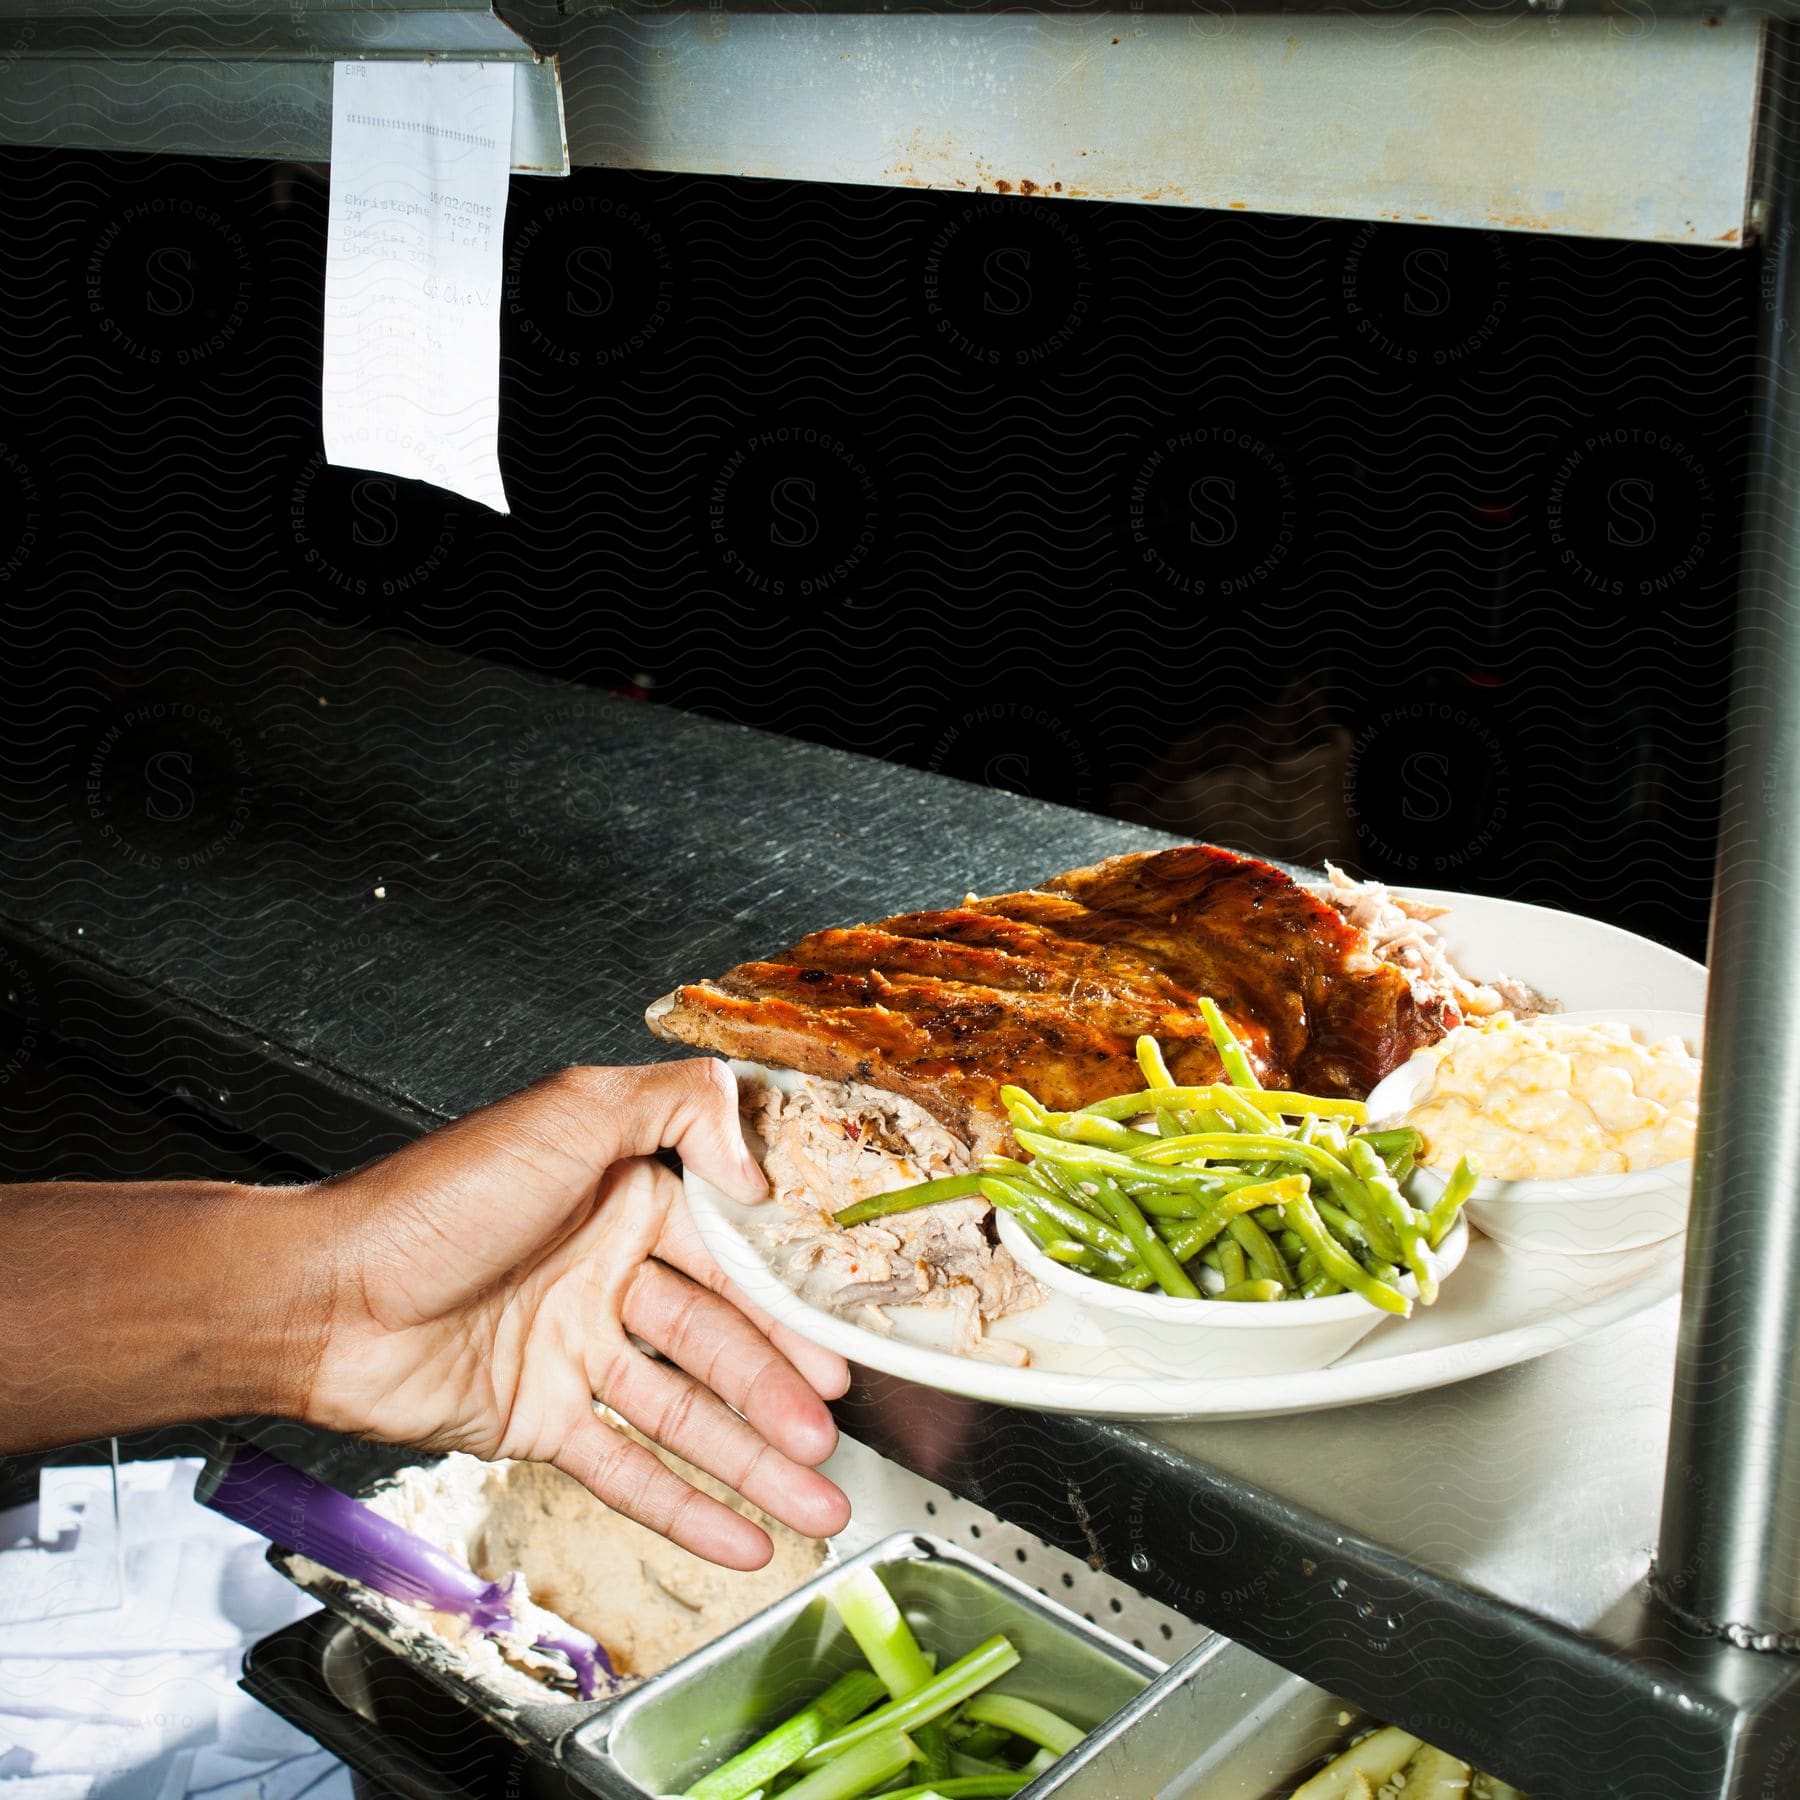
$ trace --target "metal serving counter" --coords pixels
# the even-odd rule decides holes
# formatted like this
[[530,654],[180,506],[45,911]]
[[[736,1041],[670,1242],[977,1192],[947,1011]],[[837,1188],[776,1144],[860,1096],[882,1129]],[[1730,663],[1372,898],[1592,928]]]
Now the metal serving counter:
[[[1119,823],[290,616],[247,616],[241,640],[209,638],[207,666],[235,677],[201,695],[183,682],[180,634],[66,741],[55,773],[12,791],[0,829],[0,994],[29,1030],[60,1039],[322,1168],[340,1167],[570,1060],[643,1060],[666,1052],[641,1026],[643,1004],[671,986],[819,925],[1004,887],[1158,838]],[[1671,1306],[1525,1366],[1419,1397],[1288,1419],[1150,1428],[1002,1411],[865,1374],[839,1410],[849,1432],[887,1455],[1375,1714],[1408,1726],[1550,1800],[1600,1795],[1778,1795],[1800,1731],[1800,1664],[1688,1634],[1644,1598],[1668,1429],[1675,1319]]]

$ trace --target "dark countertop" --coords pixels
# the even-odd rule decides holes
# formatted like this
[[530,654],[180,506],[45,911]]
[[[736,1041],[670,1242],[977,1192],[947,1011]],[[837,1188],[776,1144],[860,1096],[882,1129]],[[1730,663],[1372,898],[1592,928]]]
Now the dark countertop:
[[[820,927],[1026,884],[1055,870],[1163,840],[1139,827],[300,619],[175,647],[91,700],[51,757],[13,788],[0,827],[0,948],[8,1006],[24,1030],[52,1033],[321,1168],[343,1164],[570,1061],[640,1061],[671,1053],[642,1027],[643,1006],[668,988]],[[1674,1330],[1673,1305],[1531,1364],[1415,1398],[1289,1419],[1144,1428],[1004,1412],[867,1375],[841,1408],[845,1424],[876,1447],[1379,1713],[1424,1729],[1550,1799],[1599,1792],[1720,1795],[1740,1723],[1778,1704],[1791,1725],[1790,1666],[1680,1639],[1638,1597],[1659,1506]]]

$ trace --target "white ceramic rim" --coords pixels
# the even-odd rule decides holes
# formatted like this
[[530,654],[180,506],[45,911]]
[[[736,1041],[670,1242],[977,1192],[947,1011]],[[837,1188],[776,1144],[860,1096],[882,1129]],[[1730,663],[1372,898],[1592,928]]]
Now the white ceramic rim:
[[[1510,1205],[1578,1204],[1591,1199],[1616,1199],[1637,1191],[1660,1189],[1677,1183],[1691,1188],[1692,1159],[1636,1170],[1614,1171],[1585,1176],[1532,1178],[1482,1178],[1468,1197],[1473,1204],[1499,1202]],[[1704,1013],[1687,1008],[1576,1008],[1555,1016],[1577,1024],[1622,1023],[1632,1026],[1633,1015],[1685,1019],[1693,1022],[1679,1031],[1691,1049],[1703,1040]],[[1409,1109],[1418,1083],[1426,1068],[1410,1060],[1381,1081],[1368,1099],[1370,1121],[1394,1119]],[[1420,1165],[1419,1176],[1441,1188],[1448,1179],[1446,1170]],[[1387,1102],[1378,1108],[1375,1101],[1386,1090],[1391,1090]]]

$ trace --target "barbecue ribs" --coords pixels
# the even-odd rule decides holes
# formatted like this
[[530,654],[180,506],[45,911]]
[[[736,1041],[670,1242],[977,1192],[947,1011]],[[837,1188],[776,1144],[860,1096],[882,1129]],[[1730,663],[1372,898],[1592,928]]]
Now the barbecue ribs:
[[650,1008],[648,1023],[663,1037],[755,1061],[898,1093],[916,1102],[982,1151],[1014,1148],[998,1087],[1017,1082],[1054,1109],[1071,1108],[1143,1085],[1133,1046],[1140,1033],[1156,1037],[1178,1082],[1220,1079],[1220,1064],[1196,1005],[1202,995],[1217,1001],[1266,1086],[1361,1097],[1410,1054],[1459,1022],[1453,1007],[1420,1004],[1402,970],[1374,958],[1365,934],[1286,875],[1264,862],[1205,845],[1117,857],[1054,877],[1033,889],[809,935],[782,955],[733,967],[716,981],[682,987]]

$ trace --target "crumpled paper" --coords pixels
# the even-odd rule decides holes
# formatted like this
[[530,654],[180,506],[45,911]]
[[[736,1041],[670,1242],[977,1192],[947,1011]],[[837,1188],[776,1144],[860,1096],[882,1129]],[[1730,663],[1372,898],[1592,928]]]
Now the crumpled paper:
[[50,1611],[54,1616],[0,1624],[0,1800],[252,1800],[352,1800],[348,1772],[326,1751],[235,1686],[248,1644],[313,1609],[309,1601],[265,1564],[263,1540],[191,1499],[198,1459],[122,1464],[119,1493],[124,1601],[117,1605],[119,1558],[108,1505],[73,1510],[69,1496],[92,1497],[106,1473],[92,1468],[44,1470],[42,1515],[55,1523],[54,1549],[40,1545],[38,1505],[0,1514],[0,1615]]

